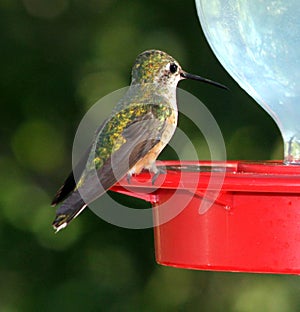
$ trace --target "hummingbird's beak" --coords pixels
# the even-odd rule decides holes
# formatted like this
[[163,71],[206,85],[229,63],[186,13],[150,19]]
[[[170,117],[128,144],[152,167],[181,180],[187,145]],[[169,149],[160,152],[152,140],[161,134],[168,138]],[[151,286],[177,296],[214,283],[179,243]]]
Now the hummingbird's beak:
[[180,74],[182,78],[186,79],[190,79],[199,81],[213,85],[218,87],[224,89],[228,90],[229,89],[225,86],[217,82],[204,78],[200,76],[188,73],[182,70]]

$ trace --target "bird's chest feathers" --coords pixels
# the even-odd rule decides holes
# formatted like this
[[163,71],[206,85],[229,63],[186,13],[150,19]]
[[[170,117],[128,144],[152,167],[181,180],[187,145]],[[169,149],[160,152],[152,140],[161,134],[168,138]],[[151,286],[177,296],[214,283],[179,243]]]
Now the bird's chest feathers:
[[162,142],[163,142],[167,143],[165,145],[170,141],[175,131],[177,126],[177,122],[178,114],[177,110],[172,109],[172,113],[171,114],[166,120],[166,125],[165,129],[162,134]]

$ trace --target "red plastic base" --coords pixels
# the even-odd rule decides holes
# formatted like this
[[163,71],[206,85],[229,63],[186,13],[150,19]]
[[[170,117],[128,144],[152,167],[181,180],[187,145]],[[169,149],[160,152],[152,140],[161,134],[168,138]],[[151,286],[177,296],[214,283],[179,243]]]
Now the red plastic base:
[[[169,161],[160,163],[167,167],[167,174],[159,177],[158,184],[163,181],[159,189],[151,185],[149,173],[143,173],[132,180],[131,185],[127,184],[125,180],[121,183],[126,189],[118,184],[112,190],[152,202],[154,207],[169,201],[171,196],[176,196],[176,205],[184,208],[181,213],[168,222],[154,228],[155,236],[156,260],[161,264],[184,268],[208,270],[252,272],[300,274],[300,166],[286,166],[279,162],[254,163],[240,162],[215,163],[205,162],[186,162],[182,163]],[[224,174],[224,180],[217,199],[206,213],[199,215],[199,208],[202,201],[207,200],[205,192],[211,176],[211,171],[220,171],[220,175]],[[160,209],[156,209],[154,218],[159,222],[164,212]],[[196,189],[191,194],[191,181],[198,181]],[[214,185],[210,185],[213,191]],[[153,193],[149,193],[153,188]]]

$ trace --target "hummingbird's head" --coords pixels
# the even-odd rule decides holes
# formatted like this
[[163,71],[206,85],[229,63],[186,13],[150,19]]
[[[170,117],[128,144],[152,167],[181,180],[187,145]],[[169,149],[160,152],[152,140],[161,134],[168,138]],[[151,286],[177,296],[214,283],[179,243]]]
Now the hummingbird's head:
[[181,68],[178,62],[172,57],[166,53],[162,51],[156,50],[149,50],[142,53],[138,56],[132,69],[132,84],[157,83],[163,83],[176,86],[177,84],[182,78],[180,74],[181,72]]
[[170,86],[176,86],[180,80],[185,79],[191,79],[200,81],[211,84],[224,89],[227,89],[227,87],[223,85],[208,79],[196,75],[190,74],[184,71],[176,60],[165,52],[158,50],[147,50],[138,56],[132,69],[132,84],[159,83],[166,84]]

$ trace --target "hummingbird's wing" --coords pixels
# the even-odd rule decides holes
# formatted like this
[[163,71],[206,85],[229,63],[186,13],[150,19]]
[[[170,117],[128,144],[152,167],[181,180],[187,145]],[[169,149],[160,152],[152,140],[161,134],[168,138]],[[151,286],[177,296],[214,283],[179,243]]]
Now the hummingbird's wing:
[[[74,191],[76,184],[73,172],[73,170],[68,176],[61,187],[59,188],[54,197],[51,203],[52,206],[55,206],[61,202],[69,196],[72,191]],[[77,172],[83,172],[91,149],[91,145],[76,167]]]
[[104,189],[107,190],[126,175],[130,169],[161,141],[161,135],[166,127],[166,122],[158,119],[150,112],[141,118],[137,118],[125,128],[122,133],[122,137],[125,141],[118,150],[114,152],[111,156],[97,172],[100,181]]
[[[55,206],[67,198],[76,187],[76,182],[75,180],[73,170],[68,176],[61,187],[59,188],[54,197],[51,203],[52,206]],[[91,151],[92,145],[90,145],[83,156],[78,163],[75,168],[75,171],[77,176],[81,176],[85,168],[89,155]],[[95,136],[97,136],[102,130],[107,120],[105,120],[95,132]]]
[[[72,220],[90,203],[100,196],[126,175],[129,170],[151,150],[154,146],[160,142],[162,134],[166,126],[166,120],[165,115],[162,116],[160,110],[164,109],[164,114],[171,115],[171,108],[160,105],[146,105],[138,105],[136,114],[134,104],[127,108],[116,114],[101,127],[94,145],[91,150],[83,173],[74,190],[58,209],[56,215],[53,226],[57,231],[66,226]],[[65,187],[65,191],[69,191],[71,187]],[[73,187],[75,181],[71,181]],[[59,197],[64,198],[61,194]]]

